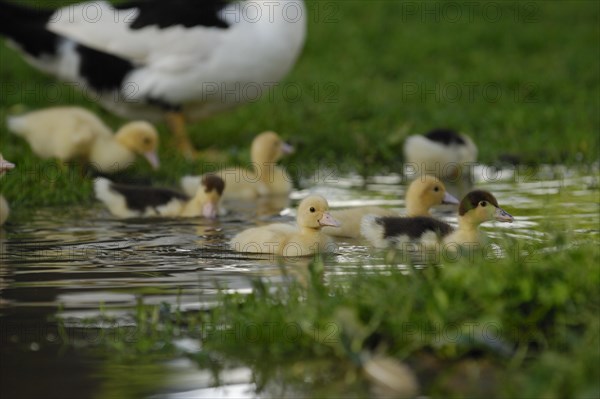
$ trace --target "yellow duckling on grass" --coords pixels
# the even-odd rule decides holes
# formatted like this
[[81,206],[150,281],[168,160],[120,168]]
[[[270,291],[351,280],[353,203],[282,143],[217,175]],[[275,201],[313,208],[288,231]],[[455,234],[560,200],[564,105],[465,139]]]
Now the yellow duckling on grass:
[[133,164],[137,155],[141,155],[151,164],[154,169],[158,169],[159,163],[157,152],[159,138],[156,129],[150,123],[143,121],[136,121],[125,124],[115,133],[94,114],[80,107],[54,107],[7,118],[8,129],[26,140],[34,153],[42,158],[56,158],[63,162],[80,159],[90,163],[99,171],[103,173],[114,173],[125,169]]
[[[443,183],[437,178],[433,176],[425,175],[418,178],[411,183],[408,188],[405,195],[406,211],[406,217],[425,216],[431,216],[430,209],[433,207],[444,204],[458,204],[459,202],[456,198],[447,192]],[[399,217],[400,215],[391,209],[373,206],[367,206],[331,211],[332,216],[342,223],[340,227],[327,227],[323,229],[325,233],[336,237],[357,238],[361,235],[360,229],[362,218],[367,215],[375,215],[380,217],[391,216]]]
[[402,249],[408,243],[418,243],[430,246],[442,244],[451,245],[481,244],[485,235],[479,230],[479,225],[485,222],[495,220],[503,222],[512,222],[514,217],[498,206],[497,200],[491,193],[481,190],[476,190],[467,194],[460,203],[457,229],[446,223],[430,217],[380,217],[373,215],[368,215],[363,218],[361,226],[361,231],[364,237],[374,246],[378,248],[396,247]]
[[221,178],[215,175],[206,174],[193,197],[169,189],[143,186],[134,186],[114,183],[105,178],[97,178],[94,183],[96,198],[105,204],[113,215],[121,218],[140,217],[197,217],[201,216],[212,219],[218,216],[220,200],[226,185]]
[[[224,198],[236,199],[251,199],[263,196],[289,195],[292,188],[292,180],[285,170],[276,164],[285,155],[293,152],[293,147],[283,141],[277,133],[269,131],[260,134],[253,139],[251,150],[252,169],[237,167],[223,169],[214,173],[219,176],[226,182],[227,188]],[[188,195],[196,191],[202,176],[184,176],[181,180],[181,186]]]
[[306,198],[299,204],[297,212],[297,225],[281,223],[272,224],[260,227],[256,227],[245,230],[233,237],[229,246],[235,251],[249,253],[267,253],[293,257],[310,255],[322,252],[330,252],[334,250],[333,243],[330,237],[322,232],[322,226],[339,226],[339,222],[333,218],[328,211],[329,207],[325,198],[317,195],[313,195]]
[[[2,195],[0,195],[0,225],[4,224],[8,217],[10,212],[8,203]],[[9,162],[3,158],[2,154],[0,154],[0,178],[4,175],[6,171],[13,169],[15,166],[13,163]]]

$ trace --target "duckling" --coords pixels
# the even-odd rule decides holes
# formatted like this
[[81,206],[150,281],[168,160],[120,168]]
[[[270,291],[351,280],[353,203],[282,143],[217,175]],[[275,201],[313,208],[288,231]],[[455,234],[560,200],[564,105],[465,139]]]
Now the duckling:
[[[8,203],[2,195],[0,195],[0,225],[4,224],[8,217],[10,212]],[[13,169],[15,166],[13,163],[6,161],[0,153],[0,178],[4,175],[6,171]]]
[[[236,167],[223,169],[214,173],[221,177],[227,183],[227,189],[224,198],[251,199],[263,196],[288,195],[292,188],[291,178],[283,168],[276,166],[277,162],[285,155],[293,152],[293,147],[283,141],[276,132],[268,131],[260,134],[253,139],[251,150],[252,170]],[[196,190],[201,178],[200,176],[184,176],[181,180],[181,186],[188,195]]]
[[9,117],[7,121],[8,129],[28,141],[34,153],[43,158],[57,158],[63,162],[79,158],[83,159],[91,163],[95,168],[104,173],[113,173],[126,168],[134,163],[136,155],[143,155],[155,170],[159,167],[159,160],[157,155],[158,139],[158,134],[154,126],[144,121],[136,121],[125,124],[114,134],[96,115],[80,107],[53,107],[28,113],[24,115]]
[[[446,191],[445,185],[436,177],[428,175],[424,175],[412,182],[407,189],[405,197],[407,217],[424,216],[431,216],[430,212],[430,208],[443,204],[460,204],[456,198]],[[370,206],[368,207],[361,207],[332,211],[331,213],[335,218],[341,222],[342,226],[337,228],[327,227],[322,230],[327,234],[338,237],[356,238],[360,236],[360,227],[362,218],[366,215],[374,215],[380,217],[396,217],[401,216],[396,212],[386,208]]]
[[424,135],[413,135],[406,138],[403,148],[405,163],[415,169],[418,174],[433,174],[442,179],[451,179],[455,180],[461,177],[470,178],[470,168],[467,166],[476,162],[478,153],[478,150],[474,142],[466,135],[457,133],[456,131],[449,129],[435,129]]
[[97,178],[94,183],[96,197],[106,205],[112,214],[120,218],[161,216],[166,217],[195,217],[202,216],[212,219],[217,217],[219,209],[219,203],[225,187],[223,180],[219,176],[207,174],[203,178],[202,182],[193,197],[171,190],[161,188],[116,184],[105,178]]
[[419,242],[426,245],[439,244],[453,244],[464,245],[468,243],[481,243],[483,239],[482,233],[478,230],[479,225],[487,221],[497,220],[503,222],[512,222],[514,217],[501,208],[500,208],[496,199],[491,193],[481,190],[476,190],[467,194],[460,203],[457,229],[446,223],[430,217],[380,217],[368,215],[363,218],[361,225],[361,232],[375,247],[380,248],[395,246],[399,248],[409,242]]
[[329,207],[325,198],[317,195],[313,195],[304,199],[299,205],[297,215],[297,226],[281,223],[271,224],[266,226],[250,228],[234,236],[230,243],[231,249],[238,252],[269,253],[284,256],[306,256],[321,252],[333,251],[331,237],[321,232],[321,228],[325,226],[339,227],[339,222],[333,218],[328,211]]

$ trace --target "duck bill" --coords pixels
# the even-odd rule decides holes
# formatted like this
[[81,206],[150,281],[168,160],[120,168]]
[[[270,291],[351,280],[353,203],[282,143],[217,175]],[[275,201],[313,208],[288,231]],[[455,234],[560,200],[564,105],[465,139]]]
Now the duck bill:
[[202,214],[205,218],[212,219],[216,219],[218,214],[218,208],[217,204],[210,202],[209,202],[205,204],[204,205],[202,209]]
[[147,152],[143,154],[144,158],[148,161],[154,170],[155,170],[159,169],[160,165],[158,154],[154,151],[150,152]]
[[450,204],[457,205],[461,202],[458,199],[449,193],[447,192],[446,191],[442,200],[442,204]]
[[287,155],[292,154],[294,153],[295,149],[293,146],[285,142],[283,144],[282,142],[281,149],[282,153]]
[[325,226],[336,227],[340,227],[341,223],[335,219],[332,215],[326,212],[325,212],[319,221],[318,221],[320,226],[324,227]]
[[512,223],[514,221],[514,217],[510,214],[501,208],[497,207],[499,208],[496,208],[495,214],[494,216],[497,221],[504,222]]
[[3,159],[1,160],[0,161],[0,172],[4,172],[13,169],[15,166],[16,165],[12,163]]

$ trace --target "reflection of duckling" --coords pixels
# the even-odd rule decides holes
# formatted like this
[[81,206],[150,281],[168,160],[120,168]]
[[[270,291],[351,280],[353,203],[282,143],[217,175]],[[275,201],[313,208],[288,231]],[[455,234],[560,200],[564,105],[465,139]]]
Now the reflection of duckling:
[[[459,202],[456,198],[447,192],[443,183],[437,178],[433,176],[424,175],[413,181],[408,188],[405,199],[406,205],[406,217],[425,216],[430,216],[430,208],[442,204],[458,204]],[[343,237],[356,238],[360,236],[360,227],[362,218],[366,215],[373,215],[381,217],[390,216],[399,216],[396,212],[386,208],[370,206],[368,207],[360,207],[341,210],[335,210],[330,213],[341,223],[341,227],[334,228],[330,227],[324,228],[323,232],[332,236]]]
[[158,140],[158,134],[154,127],[147,122],[141,121],[131,122],[124,125],[114,134],[96,115],[80,107],[54,107],[17,116],[9,117],[7,122],[8,128],[28,141],[34,153],[43,158],[57,158],[63,162],[78,158],[82,158],[94,165],[100,171],[106,173],[113,173],[128,167],[135,161],[136,154],[143,155],[156,170],[160,166],[157,154]]
[[454,229],[451,225],[429,217],[380,217],[369,215],[364,217],[361,226],[361,232],[375,247],[382,248],[396,246],[400,248],[408,242],[420,242],[424,244],[433,244],[438,243],[463,245],[469,243],[480,243],[483,237],[477,226],[484,222],[494,220],[505,222],[513,222],[513,217],[501,208],[493,195],[486,191],[477,190],[471,192],[464,197],[459,206],[458,229]]
[[320,231],[323,226],[340,226],[338,222],[328,213],[328,202],[321,196],[314,195],[306,198],[299,204],[297,216],[297,226],[281,223],[272,224],[265,226],[252,228],[245,230],[233,237],[230,244],[232,249],[239,252],[264,253],[271,253],[286,256],[305,256],[320,252],[331,251],[331,238]]
[[94,185],[96,197],[106,205],[112,214],[121,218],[148,216],[183,217],[192,217],[203,216],[209,218],[216,218],[218,214],[218,205],[224,189],[224,181],[217,176],[208,174],[203,177],[202,183],[193,197],[189,197],[184,194],[168,189],[149,187],[116,184],[105,178],[96,178]]
[[[255,137],[252,143],[251,153],[252,165],[253,170],[246,169],[238,167],[228,168],[215,172],[226,182],[227,188],[224,198],[253,198],[271,195],[287,195],[292,189],[291,179],[284,169],[275,165],[281,157],[292,152],[294,148],[286,143],[275,132],[265,132]],[[189,194],[194,192],[199,184],[201,177],[197,176],[186,176],[181,179],[181,185],[185,192]]]
[[461,172],[468,178],[471,169],[467,166],[476,162],[478,151],[476,145],[468,136],[461,134],[449,129],[435,129],[424,135],[414,135],[410,136],[405,140],[404,147],[404,151],[405,163],[413,168],[419,174],[434,174],[438,177],[444,179],[455,179],[461,176]]
[[[0,225],[3,225],[7,219],[9,215],[9,206],[7,202],[4,197],[0,194]],[[13,169],[15,166],[13,163],[6,161],[0,153],[0,177],[2,177],[6,171]]]

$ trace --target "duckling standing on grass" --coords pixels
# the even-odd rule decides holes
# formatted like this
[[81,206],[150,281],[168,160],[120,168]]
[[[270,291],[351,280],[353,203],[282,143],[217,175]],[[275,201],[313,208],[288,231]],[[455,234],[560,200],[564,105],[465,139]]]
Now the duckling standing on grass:
[[325,226],[339,226],[339,222],[332,217],[328,211],[328,204],[325,198],[317,195],[313,195],[306,198],[299,204],[297,214],[297,225],[278,223],[260,227],[250,228],[234,236],[230,244],[233,251],[251,253],[268,253],[291,257],[306,256],[321,252],[329,252],[333,250],[331,238],[320,230]]
[[361,225],[361,231],[364,237],[368,239],[372,245],[378,248],[396,247],[402,249],[406,243],[419,243],[429,246],[440,244],[454,244],[461,245],[482,243],[483,236],[479,229],[479,225],[487,221],[497,220],[503,222],[513,222],[513,216],[500,208],[496,199],[492,194],[486,191],[477,190],[469,193],[462,200],[459,207],[458,228],[454,229],[451,225],[430,217],[379,217],[372,215],[364,216]]
[[144,121],[136,121],[125,124],[114,134],[96,115],[80,107],[53,107],[17,116],[9,117],[7,121],[8,129],[27,140],[33,152],[43,158],[56,158],[64,162],[71,160],[82,159],[90,163],[99,171],[105,173],[114,173],[125,169],[134,163],[136,155],[143,155],[155,170],[159,168],[159,161],[157,153],[158,143],[158,133],[152,125]]
[[220,199],[225,187],[223,180],[217,176],[208,174],[203,177],[201,184],[193,197],[171,190],[161,188],[116,184],[105,178],[96,178],[94,185],[96,197],[106,205],[112,214],[121,218],[162,216],[167,217],[196,217],[201,216],[212,219],[217,218]]
[[[253,139],[251,150],[252,170],[238,167],[227,168],[213,173],[218,175],[226,182],[227,188],[224,198],[251,199],[263,196],[288,195],[292,188],[292,180],[285,170],[275,164],[284,156],[293,152],[293,147],[282,140],[276,132],[267,131],[260,134]],[[202,176],[184,176],[181,180],[181,185],[184,191],[189,195],[194,192],[200,183]]]
[[[444,184],[437,178],[433,176],[425,175],[416,179],[410,184],[406,193],[406,217],[425,216],[431,216],[430,212],[430,208],[444,204],[459,204],[458,200],[446,191]],[[356,238],[361,235],[360,228],[362,218],[366,215],[375,215],[381,217],[399,217],[398,213],[392,210],[386,208],[371,206],[366,207],[359,207],[347,209],[330,211],[332,215],[341,222],[341,227],[327,227],[322,230],[327,234],[338,237]]]
[[[4,197],[0,194],[0,225],[3,225],[7,219],[9,215],[9,206],[7,202]],[[0,178],[4,175],[6,171],[13,169],[15,166],[13,163],[6,161],[0,153]]]
[[470,169],[469,165],[473,165],[477,161],[478,150],[474,142],[466,135],[457,133],[456,131],[449,129],[435,129],[424,135],[413,135],[406,138],[403,150],[406,169],[414,169],[414,173],[419,175],[428,174],[432,174],[442,179],[458,180],[461,177],[470,179]]

